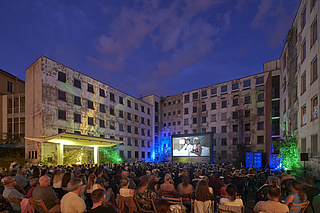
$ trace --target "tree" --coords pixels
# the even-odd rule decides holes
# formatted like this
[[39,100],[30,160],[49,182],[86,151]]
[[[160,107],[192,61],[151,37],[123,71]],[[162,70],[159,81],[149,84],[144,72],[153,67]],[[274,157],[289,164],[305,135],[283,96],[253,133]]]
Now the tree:
[[109,147],[107,148],[100,148],[99,157],[100,164],[101,163],[119,163],[124,162],[124,159],[118,154],[118,150],[114,147]]
[[281,158],[281,162],[285,170],[292,170],[298,173],[301,171],[301,167],[297,143],[297,139],[292,135],[285,134],[285,138],[274,141],[272,143],[274,147],[279,153],[278,158]]

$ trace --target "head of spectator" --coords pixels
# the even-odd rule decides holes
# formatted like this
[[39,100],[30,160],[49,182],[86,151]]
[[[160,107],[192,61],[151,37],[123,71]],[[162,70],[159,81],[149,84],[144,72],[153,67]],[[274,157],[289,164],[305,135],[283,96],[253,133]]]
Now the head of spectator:
[[182,181],[182,183],[183,187],[187,187],[190,183],[190,179],[189,176],[183,176]]
[[103,205],[102,204],[104,200],[104,197],[105,191],[102,189],[98,189],[94,190],[91,194],[91,198],[94,205],[94,206],[98,207],[97,206]]
[[39,180],[38,178],[34,178],[36,179],[31,179],[30,181],[30,185],[33,189],[34,188],[40,185]]
[[269,187],[268,185],[267,193],[268,199],[275,202],[279,202],[279,198],[281,193],[280,190],[280,188],[274,185],[270,185]]
[[160,213],[167,213],[171,212],[170,208],[170,204],[165,200],[164,199],[160,199],[158,202],[157,208],[157,212]]
[[290,189],[291,189],[292,192],[298,195],[299,195],[301,203],[302,202],[304,202],[306,198],[306,194],[303,190],[303,184],[298,181],[294,180],[292,182],[288,182],[290,183],[288,184]]
[[228,177],[224,177],[223,181],[225,185],[227,185],[231,183],[231,181],[230,177],[226,176]]
[[125,170],[121,172],[121,178],[125,178],[129,176],[129,175],[128,171],[125,171]]
[[77,178],[70,180],[67,186],[67,190],[70,192],[72,192],[76,194],[79,194],[81,190],[81,186],[83,186],[81,179]]
[[208,200],[210,200],[211,196],[210,195],[208,183],[204,180],[200,180],[197,184],[195,195],[196,200],[204,202]]
[[6,177],[1,180],[4,186],[7,187],[14,187],[16,185],[15,178],[10,176],[9,176],[7,177]]
[[68,184],[71,179],[71,173],[69,172],[67,172],[63,175],[62,180],[62,185],[61,183],[62,187],[67,187]]
[[39,182],[41,187],[42,186],[49,187],[50,185],[50,179],[47,175],[43,175],[45,176],[40,177]]
[[306,188],[307,187],[312,187],[314,183],[314,180],[310,177],[307,176],[305,179]]
[[237,189],[235,185],[231,183],[232,184],[228,184],[226,189],[227,195],[228,193],[228,198],[230,201],[234,201],[236,199],[237,193]]
[[149,177],[147,175],[143,175],[145,176],[140,177],[140,187],[147,187],[149,182]]
[[127,178],[123,178],[121,181],[121,186],[124,188],[128,188],[129,184],[130,184],[130,180]]
[[287,170],[286,173],[286,174],[288,177],[291,176],[291,170]]
[[79,177],[81,179],[83,184],[86,185],[87,185],[87,183],[86,176],[84,174],[80,174]]
[[89,174],[87,185],[87,189],[91,189],[93,186],[95,182],[96,178],[97,177],[93,174],[91,174],[90,176]]
[[171,179],[171,175],[167,173],[166,175],[165,173],[164,181],[165,179],[165,183],[170,183]]

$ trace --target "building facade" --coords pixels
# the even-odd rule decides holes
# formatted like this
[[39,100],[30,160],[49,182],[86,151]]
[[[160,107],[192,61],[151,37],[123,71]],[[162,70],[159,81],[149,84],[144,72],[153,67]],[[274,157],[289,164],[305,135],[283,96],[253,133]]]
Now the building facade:
[[319,1],[307,0],[302,0],[297,11],[295,18],[287,36],[285,45],[280,57],[281,65],[280,79],[281,77],[280,103],[281,135],[287,134],[294,135],[297,139],[300,153],[308,153],[308,161],[305,162],[308,169],[315,175],[319,177],[320,173],[319,162],[320,164],[319,153],[319,134],[320,130],[318,109],[319,111],[318,95],[320,90],[320,86],[318,76],[318,65],[317,60],[319,56],[319,52],[318,25],[317,21],[320,9]]

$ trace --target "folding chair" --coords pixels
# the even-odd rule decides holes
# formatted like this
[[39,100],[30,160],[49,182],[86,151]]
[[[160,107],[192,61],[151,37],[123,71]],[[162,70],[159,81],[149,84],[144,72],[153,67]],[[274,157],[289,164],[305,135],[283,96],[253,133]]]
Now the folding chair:
[[174,198],[162,196],[162,199],[166,200],[170,205],[175,205],[179,206],[180,212],[184,212],[186,211],[186,207],[184,207],[182,197],[176,198]]
[[19,189],[18,190],[22,192],[23,195],[26,195],[26,191],[22,188],[20,184],[16,184],[15,187]]
[[[138,212],[147,213],[157,213],[157,211],[153,200],[147,201],[143,199],[141,199],[134,197],[134,199],[138,209]],[[145,206],[149,206],[150,208],[150,209],[145,207]]]
[[307,202],[297,204],[293,203],[290,203],[289,206],[289,210],[300,209],[300,213],[304,213],[306,209],[310,202],[309,201],[305,201]]
[[224,212],[231,213],[244,213],[244,206],[230,206],[218,204],[217,209],[217,213],[226,213]]
[[49,211],[46,206],[42,200],[34,200],[31,196],[30,201],[34,208],[37,212],[40,212],[39,207],[41,206],[45,212],[45,213],[49,213]]

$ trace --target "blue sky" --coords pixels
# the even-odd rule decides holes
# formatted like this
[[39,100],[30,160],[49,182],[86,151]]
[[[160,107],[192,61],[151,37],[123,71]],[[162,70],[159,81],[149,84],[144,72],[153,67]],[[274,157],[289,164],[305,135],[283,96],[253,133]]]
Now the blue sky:
[[24,80],[24,71],[37,59],[43,55],[127,93],[136,97],[154,94],[161,96],[172,95],[250,75],[263,71],[263,63],[279,58],[283,47],[283,40],[293,21],[300,0],[89,0],[0,0],[0,68]]

